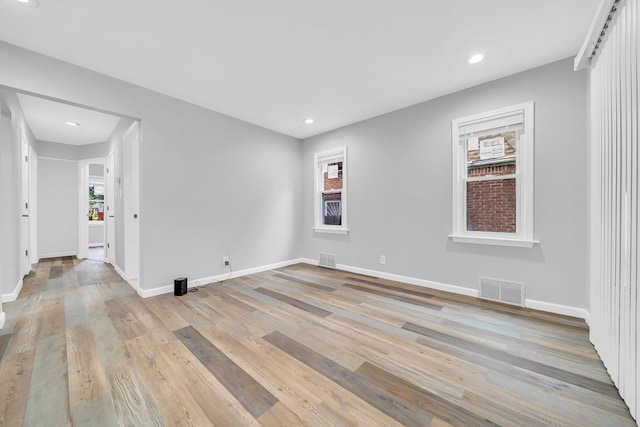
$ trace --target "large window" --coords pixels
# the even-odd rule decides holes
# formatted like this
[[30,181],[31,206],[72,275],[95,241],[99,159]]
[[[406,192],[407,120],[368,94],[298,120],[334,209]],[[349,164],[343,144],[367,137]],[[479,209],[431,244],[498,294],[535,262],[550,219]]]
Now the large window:
[[533,102],[531,102],[454,120],[452,121],[453,201],[452,239],[457,242],[478,243],[514,246],[531,246],[535,243],[533,239]]
[[346,147],[340,148],[314,154],[316,188],[315,207],[315,225],[314,229],[318,232],[345,233],[348,231],[347,224],[347,200],[346,191],[347,193]]

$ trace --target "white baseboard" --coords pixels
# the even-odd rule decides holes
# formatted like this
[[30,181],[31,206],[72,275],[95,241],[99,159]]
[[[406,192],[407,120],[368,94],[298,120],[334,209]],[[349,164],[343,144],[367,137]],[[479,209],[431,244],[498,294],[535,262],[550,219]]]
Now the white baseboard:
[[[281,262],[232,272],[231,274],[227,273],[196,279],[188,280],[188,288],[205,285],[261,272],[271,270],[305,262],[303,259],[295,259]],[[174,284],[148,289],[138,289],[138,293],[141,297],[146,298],[168,293],[173,293],[174,289]]]
[[525,306],[532,309],[563,315],[584,319],[588,324],[588,320],[590,317],[588,310],[581,308],[536,300],[526,299],[525,302]]
[[111,264],[114,269],[122,279],[126,281],[127,279],[125,274],[123,270],[122,270],[115,264]]
[[[125,272],[116,265],[114,264],[109,263],[114,269],[121,278],[121,279],[125,281],[141,296],[142,296],[140,289],[139,283],[139,279],[138,278],[132,279],[128,279],[126,276]],[[107,263],[106,259],[103,262]]]
[[[478,298],[478,290],[447,284],[399,275],[356,267],[338,264],[335,266],[339,270],[381,278],[443,291],[474,297]],[[581,308],[528,299],[525,302],[526,307],[542,311],[563,315],[585,319],[588,323],[590,318],[588,310]],[[313,265],[319,265],[317,260],[303,258],[299,261]]]
[[78,255],[74,252],[57,252],[53,253],[39,254],[39,258],[40,260],[48,258],[54,258],[72,256],[76,256]]
[[1,330],[4,325],[6,317],[6,315],[3,311],[1,312],[0,313],[0,328]]
[[16,301],[21,290],[23,286],[23,279],[21,278],[16,285],[11,293],[2,295],[2,302],[4,303]]
[[[468,288],[452,285],[421,279],[378,271],[340,264],[336,264],[336,268],[339,270],[376,277],[414,285],[432,289],[438,290],[474,297],[478,297],[478,291],[475,289]],[[309,264],[318,265],[317,260],[306,259],[302,259],[302,262]]]
[[[478,290],[454,285],[378,271],[341,264],[337,264],[336,268],[339,270],[381,278],[451,293],[478,298]],[[317,260],[305,258],[299,258],[272,264],[236,271],[230,275],[226,273],[197,279],[188,280],[188,288],[205,285],[230,279],[301,263],[318,266]],[[588,323],[589,315],[588,310],[581,308],[528,299],[525,301],[526,307],[547,312],[585,319]],[[174,289],[173,284],[149,289],[137,289],[141,297],[146,298],[168,293],[172,293]],[[124,278],[124,274],[118,267],[113,265],[117,272]]]

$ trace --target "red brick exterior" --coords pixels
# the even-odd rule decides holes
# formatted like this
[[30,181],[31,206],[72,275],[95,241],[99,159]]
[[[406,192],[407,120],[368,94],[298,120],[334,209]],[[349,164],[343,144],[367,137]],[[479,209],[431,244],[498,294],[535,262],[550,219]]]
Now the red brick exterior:
[[342,174],[342,170],[338,170],[338,177],[336,178],[331,178],[333,179],[328,178],[328,172],[324,172],[324,189],[325,191],[334,190],[338,190],[342,189],[343,183]]
[[486,181],[467,182],[467,229],[470,231],[479,231],[512,233],[516,233],[516,186],[515,177],[510,179]]
[[[467,182],[466,194],[467,214],[467,230],[472,231],[516,233],[516,182],[515,178],[497,180]],[[498,158],[496,163],[491,164],[484,161],[476,166],[472,163],[480,161],[480,150],[468,150],[467,154],[468,168],[468,177],[497,176],[515,174],[516,170],[515,160],[509,163],[497,163],[505,160]],[[487,138],[505,137],[505,157],[515,155],[516,147],[516,137],[515,132],[504,132],[504,133],[482,137],[480,141]]]

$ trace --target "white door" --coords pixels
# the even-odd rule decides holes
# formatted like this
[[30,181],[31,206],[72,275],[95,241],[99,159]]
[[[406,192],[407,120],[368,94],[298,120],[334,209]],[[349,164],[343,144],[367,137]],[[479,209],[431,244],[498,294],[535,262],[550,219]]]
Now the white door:
[[116,245],[115,244],[115,173],[114,175],[115,159],[113,150],[107,157],[106,166],[106,174],[105,197],[106,201],[105,212],[106,239],[105,250],[106,261],[113,265],[116,263],[115,252]]
[[38,239],[38,235],[37,226],[38,222],[37,191],[37,181],[38,157],[33,148],[31,146],[29,149],[29,227],[29,263],[32,264],[39,262]]
[[78,164],[78,231],[78,239],[77,258],[82,259],[88,258],[88,244],[89,240],[88,231],[89,197],[88,190],[89,186],[88,182],[89,178],[89,160],[81,160]]
[[30,270],[29,253],[29,167],[29,146],[24,129],[22,129],[21,140],[21,208],[20,231],[20,240],[21,244],[20,253],[20,267],[23,275],[28,274]]
[[139,235],[139,125],[136,121],[125,134],[123,139],[124,145],[123,155],[124,167],[124,219],[125,272],[127,280],[137,289],[138,285],[140,256],[139,255],[140,248]]

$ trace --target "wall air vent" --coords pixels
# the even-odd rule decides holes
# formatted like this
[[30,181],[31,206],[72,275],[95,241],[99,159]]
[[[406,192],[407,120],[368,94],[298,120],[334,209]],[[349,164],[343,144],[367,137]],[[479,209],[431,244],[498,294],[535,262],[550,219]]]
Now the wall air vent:
[[524,283],[506,281],[495,279],[480,277],[480,288],[479,297],[485,299],[525,307],[525,292]]
[[335,269],[336,267],[336,254],[320,253],[319,261],[318,266],[323,267]]

